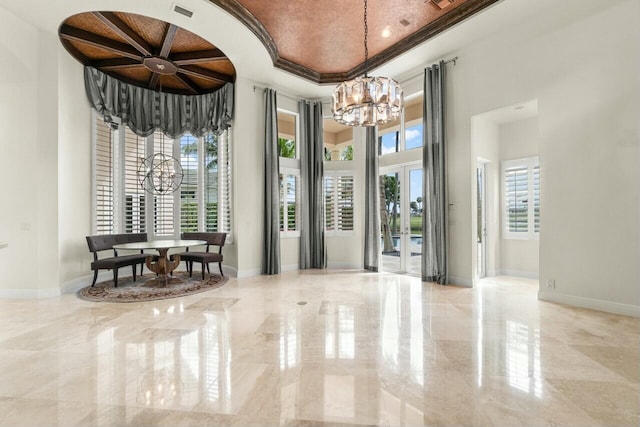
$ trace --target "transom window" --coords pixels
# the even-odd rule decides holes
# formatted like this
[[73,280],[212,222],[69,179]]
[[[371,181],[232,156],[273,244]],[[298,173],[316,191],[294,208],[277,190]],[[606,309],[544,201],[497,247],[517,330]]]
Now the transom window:
[[387,124],[379,126],[378,135],[379,146],[378,144],[379,155],[384,155],[418,148],[423,146],[423,122],[422,103],[423,97],[421,95],[407,100],[405,104],[405,108],[398,119]]

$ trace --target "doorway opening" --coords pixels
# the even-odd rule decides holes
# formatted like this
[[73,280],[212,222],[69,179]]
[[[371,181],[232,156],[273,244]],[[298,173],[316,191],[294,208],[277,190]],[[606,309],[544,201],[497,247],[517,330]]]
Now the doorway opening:
[[471,196],[472,232],[472,276],[474,281],[489,276],[506,275],[527,278],[538,278],[539,264],[539,238],[541,226],[540,201],[541,175],[538,154],[538,102],[534,99],[472,116],[471,124],[472,140],[472,191]]

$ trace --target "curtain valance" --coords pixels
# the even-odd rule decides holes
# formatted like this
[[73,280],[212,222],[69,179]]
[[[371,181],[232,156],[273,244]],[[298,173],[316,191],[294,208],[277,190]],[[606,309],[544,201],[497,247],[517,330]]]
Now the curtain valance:
[[145,137],[160,129],[170,138],[176,138],[188,132],[197,137],[209,132],[222,132],[230,126],[233,116],[234,87],[232,83],[227,83],[215,92],[199,95],[184,95],[153,91],[120,81],[92,67],[85,67],[84,74],[86,92],[91,105],[109,122],[116,116],[135,133],[140,136]]

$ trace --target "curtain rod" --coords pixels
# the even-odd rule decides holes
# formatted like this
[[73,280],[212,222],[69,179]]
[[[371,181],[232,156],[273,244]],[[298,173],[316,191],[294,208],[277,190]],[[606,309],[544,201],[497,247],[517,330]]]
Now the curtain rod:
[[[302,100],[308,101],[310,100],[301,96],[294,95],[277,89],[274,89],[277,93],[278,94],[285,97],[290,99],[296,101],[296,102]],[[260,85],[253,85],[253,91],[260,90],[264,90],[268,88]]]
[[[459,58],[457,57],[459,56],[456,56],[452,58],[444,61],[444,63],[445,65],[451,63],[455,66]],[[405,82],[406,82],[424,74],[424,68],[422,71],[418,73],[404,79],[402,80]]]

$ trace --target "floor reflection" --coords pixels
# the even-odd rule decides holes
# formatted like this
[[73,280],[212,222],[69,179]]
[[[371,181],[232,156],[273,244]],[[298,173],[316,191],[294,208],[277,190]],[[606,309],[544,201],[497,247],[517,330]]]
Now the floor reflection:
[[[23,315],[35,310],[27,303],[4,304],[0,319],[11,327],[0,331],[0,408],[7,425],[23,425],[18,414],[42,409],[45,418],[63,420],[65,425],[292,425],[321,422],[368,425],[637,425],[640,404],[637,400],[640,379],[634,365],[640,358],[640,321],[539,302],[533,281],[500,280],[484,281],[473,290],[422,283],[419,279],[389,274],[308,272],[242,281],[233,280],[221,289],[175,302],[160,301],[126,307],[117,304],[87,307],[87,303],[69,299],[59,306],[38,306],[38,324]],[[70,419],[69,405],[77,408],[77,419]],[[618,345],[604,347],[604,340]]]

